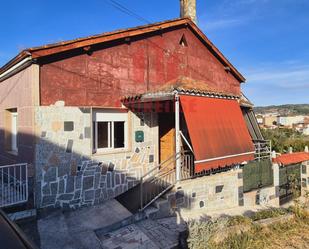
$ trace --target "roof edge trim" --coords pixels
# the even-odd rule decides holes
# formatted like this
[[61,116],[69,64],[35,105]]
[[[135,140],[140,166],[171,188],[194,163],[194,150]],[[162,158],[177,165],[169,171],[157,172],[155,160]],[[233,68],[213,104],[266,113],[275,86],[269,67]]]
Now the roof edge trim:
[[0,74],[0,82],[4,80],[3,79],[14,71],[19,69],[23,67],[26,64],[30,62],[32,62],[32,57],[33,56],[29,55],[23,59],[14,65],[13,65],[6,70]]

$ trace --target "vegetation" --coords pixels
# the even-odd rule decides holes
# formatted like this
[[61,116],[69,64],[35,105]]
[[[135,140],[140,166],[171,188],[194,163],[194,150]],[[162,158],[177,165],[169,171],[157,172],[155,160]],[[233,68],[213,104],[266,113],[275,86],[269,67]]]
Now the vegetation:
[[[194,249],[244,249],[248,248],[253,249],[258,249],[263,248],[268,249],[297,248],[301,249],[309,247],[309,192],[306,192],[304,200],[302,203],[296,199],[293,206],[289,209],[275,208],[259,211],[250,218],[242,216],[238,216],[226,218],[220,218],[214,221],[200,222],[193,222],[189,224],[189,235],[188,242],[189,248]],[[261,224],[256,222],[264,219],[280,217],[287,214],[292,214],[289,219],[283,219],[265,226],[259,225]]]
[[304,151],[305,146],[309,146],[309,137],[304,135],[297,131],[290,129],[283,128],[279,128],[275,129],[261,129],[263,135],[266,140],[271,140],[272,142],[272,150],[274,150],[279,153],[286,153],[289,151],[289,147],[293,147],[293,151]]
[[280,216],[288,213],[289,212],[285,209],[281,208],[270,208],[272,209],[262,210],[261,210],[255,213],[251,218],[254,221],[262,220],[263,219],[279,217]]
[[194,223],[190,225],[190,230],[188,242],[189,248],[194,249],[248,249],[259,249],[263,248],[268,249],[295,248],[308,248],[309,242],[309,213],[302,207],[298,206],[294,206],[290,211],[296,215],[292,218],[281,222],[277,222],[267,226],[262,226],[253,221],[253,219],[261,219],[278,217],[289,212],[283,209],[266,211],[261,211],[251,219],[247,218],[231,218],[231,222],[226,218],[221,218],[214,222],[206,222]]
[[257,114],[262,114],[266,113],[275,112],[279,113],[281,115],[309,115],[309,104],[301,104],[295,105],[291,104],[288,104],[284,105],[274,106],[259,107],[255,107],[254,109]]

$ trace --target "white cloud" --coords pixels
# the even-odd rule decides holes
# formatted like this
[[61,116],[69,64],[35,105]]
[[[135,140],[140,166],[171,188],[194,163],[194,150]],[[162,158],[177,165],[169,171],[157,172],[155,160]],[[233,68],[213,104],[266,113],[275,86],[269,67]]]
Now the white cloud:
[[266,85],[284,89],[303,89],[308,92],[309,86],[309,64],[299,64],[301,63],[296,64],[296,61],[290,61],[288,62],[284,62],[279,65],[275,64],[260,68],[257,70],[243,70],[248,72],[246,74],[247,82],[254,84]]
[[234,18],[232,19],[223,19],[212,21],[207,21],[205,20],[200,23],[200,27],[203,29],[208,30],[206,31],[217,29],[227,28],[229,27],[241,25],[246,23],[246,20],[243,18]]

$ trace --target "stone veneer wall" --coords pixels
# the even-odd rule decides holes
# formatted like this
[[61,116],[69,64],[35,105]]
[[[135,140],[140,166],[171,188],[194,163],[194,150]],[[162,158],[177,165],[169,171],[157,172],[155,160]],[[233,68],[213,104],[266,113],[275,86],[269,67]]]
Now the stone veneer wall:
[[168,194],[168,198],[170,205],[170,209],[179,209],[183,212],[197,210],[211,211],[236,207],[239,205],[239,197],[240,189],[242,192],[242,177],[240,169],[230,170],[230,171],[208,176],[182,181],[177,184],[173,193]]
[[301,192],[302,196],[306,195],[309,190],[309,161],[305,161],[307,162],[303,162],[301,168]]
[[[245,193],[243,187],[243,170],[237,167],[226,172],[218,173],[213,175],[201,177],[189,180],[182,181],[177,184],[173,190],[166,195],[167,202],[158,203],[160,209],[160,213],[155,215],[159,217],[163,217],[174,214],[177,209],[182,213],[201,210],[203,212],[218,211],[242,206],[250,208],[255,205],[262,205],[275,207],[279,207],[279,194],[278,190],[279,180],[279,167],[277,164],[273,164],[274,176],[274,185]],[[309,171],[309,164],[308,166],[308,173]]]
[[[35,113],[37,139],[36,144],[35,160],[36,174],[36,207],[41,208],[50,207],[77,208],[83,206],[93,205],[115,197],[132,187],[137,183],[141,175],[155,166],[158,160],[158,132],[157,115],[153,113],[145,113],[141,118],[132,113],[129,113],[129,143],[130,147],[127,151],[110,154],[92,155],[92,131],[91,127],[92,121],[91,112],[91,108],[65,107],[61,105],[45,107],[37,107]],[[136,143],[134,139],[135,130],[143,130],[145,134],[145,142],[141,143]]]

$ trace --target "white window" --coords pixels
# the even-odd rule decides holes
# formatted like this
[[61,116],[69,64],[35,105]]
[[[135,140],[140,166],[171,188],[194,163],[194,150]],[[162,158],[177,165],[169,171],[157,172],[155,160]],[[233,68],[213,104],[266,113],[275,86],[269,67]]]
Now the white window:
[[93,144],[94,152],[103,152],[113,150],[123,150],[127,148],[128,126],[128,116],[127,112],[105,110],[103,111],[95,111],[93,114]]
[[17,112],[12,112],[11,115],[11,151],[16,152],[18,152],[17,142],[18,126],[18,116]]

